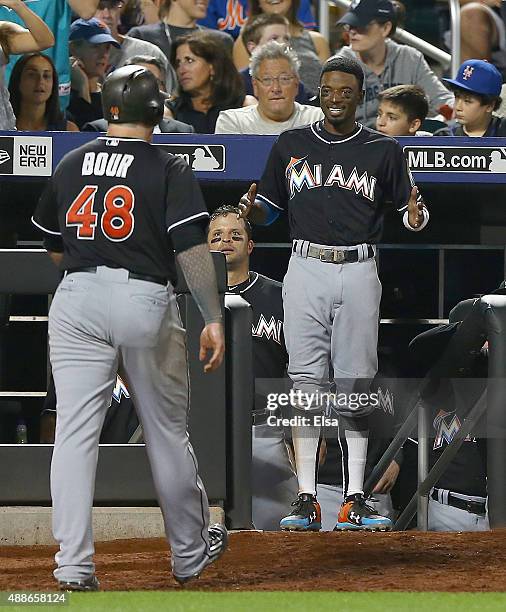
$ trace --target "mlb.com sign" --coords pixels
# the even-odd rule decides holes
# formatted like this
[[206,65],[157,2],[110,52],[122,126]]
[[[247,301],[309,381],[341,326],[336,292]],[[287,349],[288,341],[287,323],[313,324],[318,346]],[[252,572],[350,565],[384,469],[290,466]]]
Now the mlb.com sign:
[[7,176],[51,176],[52,172],[52,137],[11,136],[0,136],[0,175]]

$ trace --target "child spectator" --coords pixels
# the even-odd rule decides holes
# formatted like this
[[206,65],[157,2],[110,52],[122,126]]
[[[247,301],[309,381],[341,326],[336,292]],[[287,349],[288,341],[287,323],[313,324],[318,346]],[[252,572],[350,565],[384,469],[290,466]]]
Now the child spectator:
[[403,136],[432,135],[428,133],[419,134],[419,130],[428,113],[428,101],[422,89],[415,85],[398,85],[379,93],[378,98],[379,103],[376,121],[376,129],[380,132],[392,137]]
[[502,76],[498,69],[493,65],[484,60],[471,59],[461,65],[454,79],[443,79],[455,94],[455,113],[458,124],[452,131],[451,135],[460,136],[485,137],[506,137],[506,119],[494,116],[493,112],[498,109],[501,104],[500,94],[502,86]]
[[401,84],[413,84],[421,86],[429,100],[429,116],[443,115],[446,120],[451,119],[454,97],[443,85],[428,65],[421,52],[409,46],[396,43],[391,38],[394,34],[398,21],[399,5],[387,0],[362,0],[350,9],[339,21],[349,32],[350,46],[341,48],[338,55],[355,59],[360,61],[365,74],[364,89],[364,100],[357,110],[357,120],[369,127],[374,127],[378,108],[378,94],[385,89]]
[[52,59],[38,52],[22,56],[16,63],[12,71],[9,86],[9,90],[12,107],[16,118],[16,129],[27,131],[78,131],[78,127],[73,123],[67,120],[60,108],[58,90],[59,92],[58,76]]

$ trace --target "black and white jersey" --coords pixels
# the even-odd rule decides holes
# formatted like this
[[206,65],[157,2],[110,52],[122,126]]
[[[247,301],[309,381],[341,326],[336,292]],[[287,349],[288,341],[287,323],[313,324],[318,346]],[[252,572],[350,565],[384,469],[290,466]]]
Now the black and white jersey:
[[278,212],[284,210],[288,213],[291,238],[305,240],[323,245],[350,246],[363,243],[378,243],[381,237],[386,203],[392,203],[399,212],[406,213],[409,197],[414,183],[402,149],[398,142],[387,136],[358,124],[350,136],[341,137],[331,134],[324,129],[323,120],[308,126],[288,130],[282,133],[274,144],[258,189],[257,198]]
[[134,139],[101,137],[67,154],[58,165],[43,194],[33,217],[33,222],[49,236],[61,236],[63,243],[63,269],[68,270],[101,265],[127,269],[134,273],[166,278],[174,282],[176,278],[174,255],[170,238],[171,232],[188,223],[207,220],[208,214],[198,183],[191,170],[184,160],[142,140]]
[[238,285],[227,288],[229,292],[240,295],[251,305],[253,317],[252,324],[253,350],[253,371],[256,379],[275,378],[280,379],[284,378],[288,359],[283,334],[283,317],[282,284],[276,281],[255,272],[250,272],[248,280]]

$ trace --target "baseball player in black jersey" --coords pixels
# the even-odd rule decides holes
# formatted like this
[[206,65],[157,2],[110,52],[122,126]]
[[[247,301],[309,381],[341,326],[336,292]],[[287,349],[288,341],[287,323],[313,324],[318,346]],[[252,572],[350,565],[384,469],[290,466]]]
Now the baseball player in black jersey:
[[57,167],[40,200],[32,221],[46,233],[46,249],[66,274],[58,288],[49,313],[50,356],[57,394],[57,425],[51,469],[51,489],[53,504],[53,533],[60,546],[54,574],[63,590],[97,590],[91,517],[99,435],[119,369],[123,373],[142,425],[147,451],[171,549],[172,573],[181,584],[195,577],[225,549],[227,536],[222,526],[209,527],[208,500],[198,474],[196,460],[187,435],[188,390],[185,339],[172,286],[175,280],[175,256],[206,323],[200,339],[200,358],[206,372],[216,369],[222,362],[224,346],[221,310],[217,292],[215,273],[203,233],[208,215],[197,181],[184,160],[150,144],[153,128],[163,116],[164,99],[151,72],[136,65],[117,69],[105,82],[102,93],[104,113],[109,122],[108,134],[67,154]]
[[[269,224],[283,211],[287,211],[293,244],[292,255],[283,284],[284,326],[289,359],[288,373],[293,383],[295,407],[302,411],[332,409],[339,414],[339,437],[343,452],[344,499],[335,529],[391,529],[391,520],[376,514],[367,504],[362,493],[368,439],[369,385],[377,370],[377,341],[381,287],[377,274],[374,245],[381,239],[385,203],[390,201],[401,214],[407,229],[421,230],[428,221],[428,213],[415,187],[401,146],[394,140],[355,122],[356,109],[363,97],[363,71],[354,59],[333,57],[323,65],[320,83],[320,103],[325,117],[322,121],[282,133],[273,146],[256,195],[254,183],[240,202],[241,214],[256,223]],[[312,425],[294,425],[292,432],[300,493],[292,510],[280,523],[284,530],[320,530],[320,510],[316,497],[315,472],[321,420],[312,419]],[[338,395],[346,401],[334,402],[328,394],[331,365]]]
[[263,530],[279,530],[279,517],[297,494],[297,481],[289,459],[283,431],[271,412],[267,409],[267,397],[276,382],[286,378],[287,355],[283,332],[283,309],[280,283],[250,270],[249,258],[254,247],[250,222],[246,219],[238,218],[239,208],[231,206],[222,206],[212,213],[208,230],[208,245],[211,250],[217,250],[225,254],[227,263],[228,291],[244,298],[252,306],[253,374],[255,378],[255,405],[253,413],[252,452],[252,515],[255,528]]

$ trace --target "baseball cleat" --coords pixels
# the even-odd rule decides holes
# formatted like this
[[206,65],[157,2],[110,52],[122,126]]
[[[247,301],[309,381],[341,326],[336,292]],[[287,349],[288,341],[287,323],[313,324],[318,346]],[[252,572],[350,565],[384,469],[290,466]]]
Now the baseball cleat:
[[95,575],[94,575],[84,580],[70,581],[58,580],[60,591],[85,592],[91,592],[98,591],[101,585]]
[[191,581],[197,579],[205,568],[220,558],[227,548],[228,540],[228,533],[225,527],[220,524],[216,524],[209,527],[208,531],[209,545],[209,549],[208,558],[201,569],[197,572],[187,577],[181,577],[173,574],[175,580],[181,585],[186,585]]
[[303,493],[297,496],[299,497],[291,504],[295,507],[290,514],[280,520],[280,526],[282,530],[295,531],[319,531],[321,528],[321,508],[314,495]]
[[390,531],[392,528],[392,521],[388,518],[377,514],[374,508],[368,505],[362,494],[355,494],[347,497],[340,509],[336,526],[334,527],[334,531],[351,530],[382,531]]

